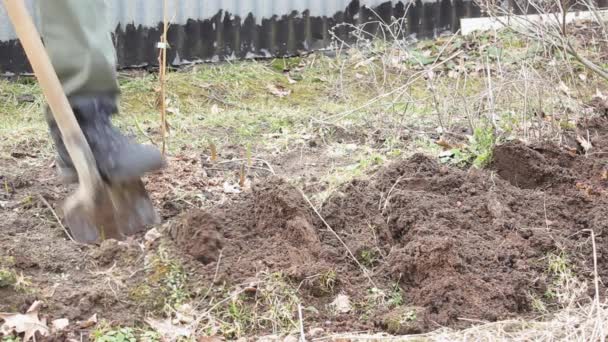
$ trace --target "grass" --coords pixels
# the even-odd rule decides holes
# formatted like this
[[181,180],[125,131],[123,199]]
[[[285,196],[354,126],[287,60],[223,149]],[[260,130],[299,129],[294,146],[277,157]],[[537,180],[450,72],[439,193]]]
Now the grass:
[[247,291],[237,288],[226,291],[221,291],[217,293],[218,298],[211,298],[211,304],[215,299],[222,305],[215,305],[209,313],[209,317],[197,327],[197,331],[207,333],[214,331],[228,338],[237,338],[245,336],[250,336],[253,331],[269,331],[276,335],[287,335],[297,330],[298,326],[298,307],[300,303],[295,286],[281,273],[261,273],[254,287]]
[[[176,72],[168,74],[167,87],[169,91],[169,121],[172,128],[171,142],[172,151],[178,150],[186,144],[192,144],[196,147],[201,147],[205,140],[214,139],[220,150],[222,145],[254,143],[259,146],[264,146],[263,136],[278,133],[285,140],[308,124],[308,120],[322,112],[332,112],[346,108],[351,103],[329,100],[331,89],[326,83],[317,81],[317,70],[306,70],[301,72],[300,81],[290,85],[288,76],[272,67],[276,62],[267,63],[253,62],[197,66],[186,72]],[[121,122],[126,126],[133,126],[137,121],[144,131],[155,131],[158,120],[155,105],[154,76],[145,74],[135,78],[131,75],[123,77],[123,112],[128,113]],[[267,88],[270,84],[291,90],[291,95],[283,97],[274,96]],[[319,66],[330,61],[316,62]]]
[[0,268],[0,288],[9,287],[14,287],[17,282],[17,275],[14,271],[3,268]]
[[320,286],[320,287],[324,292],[329,293],[333,293],[338,280],[337,274],[335,270],[327,270],[327,271],[321,274],[319,278]]
[[32,288],[31,279],[20,272],[18,273],[14,268],[14,260],[12,257],[8,257],[4,258],[0,257],[0,289],[5,288],[10,288],[17,292],[24,293],[28,293]]
[[546,301],[550,303],[555,303],[561,307],[567,307],[575,303],[581,298],[586,297],[587,285],[585,282],[578,279],[573,265],[567,255],[563,252],[556,254],[552,253],[547,256],[547,263],[548,267],[547,274],[552,280],[551,284],[543,296]]
[[133,342],[137,341],[134,331],[130,328],[119,328],[121,329],[111,330],[100,329],[93,332],[92,337],[95,342]]
[[[312,152],[345,162],[322,171],[320,182],[326,185],[325,190],[315,195],[320,203],[341,184],[354,178],[365,176],[388,161],[422,151],[462,167],[485,167],[491,162],[493,146],[507,137],[526,140],[559,139],[561,132],[572,129],[574,120],[585,115],[584,104],[598,85],[598,80],[589,74],[584,81],[563,70],[586,71],[572,67],[572,61],[559,54],[547,54],[538,43],[504,32],[421,42],[404,50],[391,44],[381,43],[341,52],[336,59],[317,54],[299,58],[198,65],[169,73],[167,79],[169,123],[169,154],[175,156],[182,153],[214,155],[218,158],[268,158],[305,146],[312,136],[322,141],[320,148]],[[208,311],[196,328],[199,332],[237,338],[263,331],[286,335],[298,330],[298,286],[281,273],[259,274],[254,290],[223,284],[201,299],[182,264],[160,248],[146,266],[145,279],[129,288],[129,301],[140,304],[142,313],[170,317],[179,306],[197,301]],[[43,101],[38,86],[29,77],[13,80],[0,80],[0,134],[8,139],[0,142],[0,156],[10,158],[12,151],[35,149],[48,158],[53,154],[42,115]],[[124,130],[143,142],[160,143],[157,76],[144,72],[120,73],[121,113],[114,121]],[[379,308],[392,311],[391,330],[399,332],[417,319],[417,310],[407,306],[406,294],[396,285],[389,289],[370,289],[365,301],[355,305],[362,319],[373,319]],[[533,297],[532,304],[539,313],[544,313],[553,302],[567,308],[579,285],[566,255],[549,255],[547,259],[547,273],[555,282],[543,297]],[[506,321],[468,331],[483,338],[500,329],[511,336],[534,337],[529,327],[551,327],[559,330],[568,320],[558,314],[549,321]],[[157,335],[132,328],[102,326],[93,333],[94,341],[119,342],[137,339],[156,341]],[[326,270],[312,281],[323,295],[334,295],[340,281],[336,270]],[[0,266],[0,286],[16,287],[25,284],[11,268]],[[455,340],[468,340],[467,332],[442,330],[419,338]],[[372,248],[357,254],[360,263],[371,268],[383,257]],[[571,315],[582,328],[591,324],[580,311]],[[339,132],[355,133],[361,139],[342,139]],[[447,60],[448,56],[463,50],[467,58]],[[564,92],[561,83],[577,92]],[[284,89],[284,94],[276,94],[270,89]],[[438,62],[446,62],[439,68],[431,69]],[[306,307],[309,313],[316,308]]]
[[187,303],[193,295],[188,287],[188,276],[179,261],[170,257],[164,249],[160,248],[151,259],[150,263],[146,266],[146,276],[143,281],[131,287],[129,294],[130,299],[136,303],[146,312],[153,312],[159,314],[164,314],[173,312],[183,304]]
[[[353,169],[335,170],[344,176],[326,176],[339,183],[362,174],[361,170],[380,164],[385,160],[406,156],[418,150],[438,156],[443,151],[435,145],[434,131],[453,132],[467,127],[470,141],[463,141],[468,148],[460,149],[464,163],[483,167],[491,157],[491,146],[503,135],[531,138],[528,122],[535,121],[534,112],[556,113],[577,111],[578,102],[587,100],[595,91],[595,80],[591,75],[583,82],[566,74],[556,72],[568,59],[559,55],[547,56],[537,43],[520,38],[507,30],[498,34],[482,34],[471,37],[441,38],[435,41],[423,41],[409,48],[407,54],[391,45],[380,43],[340,53],[338,59],[316,54],[299,58],[197,65],[167,75],[169,138],[169,152],[174,155],[186,151],[207,151],[212,140],[220,156],[226,150],[250,151],[254,156],[293,149],[303,136],[323,136],[337,126],[349,131],[376,132],[385,139],[381,146],[365,142],[360,145],[375,146],[363,156],[352,160],[360,164]],[[0,133],[10,138],[0,144],[0,150],[5,156],[12,150],[35,146],[45,155],[53,154],[42,115],[43,100],[38,87],[30,77],[0,82],[0,112],[4,113],[0,126]],[[119,126],[142,142],[160,143],[160,119],[156,75],[145,72],[125,72],[119,78],[122,91],[121,114],[115,120]],[[420,77],[420,72],[458,51],[464,51],[468,58],[449,60],[440,68],[429,70],[431,76]],[[556,90],[548,97],[547,85],[557,85],[561,82],[580,94],[576,101]],[[489,112],[499,113],[498,130],[489,135],[486,127]],[[522,73],[527,73],[528,96],[522,100]],[[289,96],[276,96],[268,86],[289,90]],[[403,141],[404,135],[414,135],[410,141]],[[548,61],[553,61],[555,67],[547,68]],[[551,128],[560,131],[564,124]],[[484,73],[489,67],[491,74]]]
[[359,257],[361,264],[367,267],[371,268],[377,265],[379,258],[379,254],[376,250],[370,249],[364,249],[359,252]]
[[101,322],[95,330],[89,335],[94,342],[133,342],[137,341],[148,342],[159,342],[163,340],[157,332],[143,329],[137,329],[129,327],[113,327],[106,322]]
[[6,336],[2,336],[0,340],[2,342],[20,342],[22,339],[19,337],[13,335],[10,335]]

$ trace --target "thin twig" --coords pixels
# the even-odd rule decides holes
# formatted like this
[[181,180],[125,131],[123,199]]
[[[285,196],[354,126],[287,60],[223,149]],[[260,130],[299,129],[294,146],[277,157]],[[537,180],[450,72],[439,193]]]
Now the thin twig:
[[166,132],[167,128],[166,111],[166,95],[165,91],[166,83],[166,72],[167,50],[168,46],[167,39],[168,26],[167,11],[167,0],[163,0],[163,34],[161,38],[160,55],[160,67],[159,72],[161,108],[161,123],[162,145],[162,154],[165,155],[166,153]]
[[300,342],[306,342],[306,338],[305,336],[303,318],[302,311],[302,307],[300,303],[298,303],[298,311],[299,319],[300,337]]
[[442,65],[455,58],[464,52],[462,50],[453,54],[444,60],[432,66],[425,70],[419,71],[413,75],[405,84],[398,87],[388,92],[379,95],[362,105],[353,109],[348,110],[328,117],[323,120],[321,119],[315,119],[320,122],[331,121],[335,122],[351,114],[366,108],[377,102],[382,99],[390,96],[403,90],[407,88],[430,71]]
[[389,202],[391,194],[399,183],[403,180],[404,176],[403,175],[399,177],[393,185],[387,194],[384,204],[381,209],[382,209],[382,212],[385,212]]
[[63,230],[68,238],[74,243],[77,244],[81,244],[77,242],[76,242],[69,233],[67,229],[62,223],[56,212],[44,197],[40,194],[37,195],[40,199],[51,212],[55,218],[57,222]]
[[[263,159],[257,158],[251,158],[248,160],[256,161],[260,162],[264,164],[268,167],[267,171],[270,171],[273,175],[277,175],[273,168],[269,162]],[[215,164],[222,164],[237,163],[246,161],[249,159],[233,159],[231,160],[227,160],[218,162]],[[267,169],[263,169],[261,170],[265,170]]]
[[594,280],[594,285],[595,293],[594,304],[596,312],[597,318],[596,322],[596,327],[598,327],[600,331],[601,341],[605,341],[605,334],[603,333],[603,329],[602,312],[600,304],[599,281],[598,269],[597,262],[597,252],[595,239],[595,235],[594,231],[590,229],[589,231],[591,235],[592,248],[593,254]]
[[346,250],[349,255],[362,271],[364,275],[373,286],[377,287],[375,283],[369,274],[369,272],[358,260],[344,241],[337,233],[327,222],[322,216],[312,203],[308,197],[301,189],[297,188],[301,195],[306,201],[318,217],[323,223],[326,227],[337,239],[343,246]]
[[211,291],[214,285],[217,280],[217,277],[219,273],[219,270],[223,254],[223,249],[221,249],[219,254],[217,263],[213,279],[208,289],[205,294],[202,298],[207,298],[207,297]]
[[569,41],[566,44],[566,51],[572,55],[575,58],[582,64],[589,69],[608,82],[608,72],[604,69],[600,67],[583,56],[576,51]]

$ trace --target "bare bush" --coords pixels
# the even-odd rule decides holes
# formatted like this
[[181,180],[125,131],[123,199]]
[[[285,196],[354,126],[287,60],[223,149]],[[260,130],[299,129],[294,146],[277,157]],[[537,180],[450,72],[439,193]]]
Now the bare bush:
[[[608,33],[607,26],[608,12],[600,10],[593,0],[535,0],[517,1],[509,2],[509,6],[504,3],[493,0],[477,0],[478,5],[494,20],[501,25],[511,27],[519,33],[541,42],[551,49],[559,49],[571,55],[579,62],[602,78],[608,81],[608,70],[599,63],[592,61],[579,52],[580,47],[575,37],[571,35],[568,29],[568,24],[576,19],[586,19],[598,25],[600,37],[604,44],[608,44]],[[534,13],[531,15],[516,15],[519,13]]]

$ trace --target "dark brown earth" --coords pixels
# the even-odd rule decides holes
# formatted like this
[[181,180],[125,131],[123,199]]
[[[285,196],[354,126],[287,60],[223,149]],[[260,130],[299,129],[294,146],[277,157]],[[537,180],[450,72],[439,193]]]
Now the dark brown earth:
[[[548,144],[527,146],[520,142],[511,142],[497,147],[489,170],[463,170],[442,165],[433,159],[419,154],[405,160],[397,161],[365,180],[356,180],[345,185],[322,205],[321,214],[363,264],[370,268],[375,285],[385,290],[397,283],[404,296],[404,307],[382,309],[368,317],[363,304],[348,314],[333,316],[320,305],[330,303],[338,292],[348,294],[354,303],[363,303],[373,287],[339,241],[328,230],[296,189],[281,179],[268,179],[254,186],[252,191],[237,202],[185,214],[173,229],[177,234],[177,242],[189,250],[191,245],[206,246],[192,252],[201,262],[202,274],[213,275],[220,246],[224,246],[219,277],[235,284],[264,270],[285,272],[293,283],[305,282],[299,292],[305,304],[319,305],[320,314],[312,319],[320,323],[330,321],[335,330],[388,329],[396,333],[411,333],[427,331],[443,326],[459,328],[470,325],[472,321],[494,321],[532,313],[531,295],[542,297],[553,280],[548,276],[546,257],[550,254],[568,253],[578,276],[587,281],[592,279],[592,254],[590,232],[595,231],[600,277],[608,276],[608,243],[604,231],[608,223],[606,190],[608,185],[604,127],[608,126],[605,119],[597,119],[588,125],[595,153],[585,156]],[[303,280],[314,278],[326,270],[336,270],[338,283],[332,291],[326,292]],[[417,318],[415,323],[393,324],[390,319],[400,310],[415,310]],[[183,237],[201,236],[197,243]]]
[[[211,285],[227,289],[254,282],[265,274],[281,273],[303,302],[306,327],[322,327],[327,331],[384,331],[403,334],[429,331],[444,326],[460,328],[479,322],[534,315],[532,297],[543,298],[553,280],[548,272],[547,255],[566,253],[578,277],[590,284],[593,276],[591,230],[595,233],[599,277],[608,278],[607,204],[608,170],[608,120],[599,118],[580,125],[578,135],[590,138],[593,147],[586,156],[579,146],[560,147],[547,143],[531,145],[513,141],[496,147],[492,164],[485,170],[464,170],[438,163],[435,159],[420,154],[394,162],[367,177],[344,184],[317,209],[345,244],[341,243],[292,184],[279,177],[257,178],[250,191],[228,197],[214,190],[223,184],[207,177],[195,157],[175,158],[168,173],[151,177],[147,183],[167,223],[163,240],[174,257],[185,261],[194,300],[206,303],[202,296]],[[42,299],[49,319],[68,317],[72,322],[83,321],[95,313],[114,324],[141,324],[148,307],[133,293],[147,276],[144,260],[159,244],[140,243],[143,237],[124,243],[109,241],[96,248],[71,244],[40,197],[55,205],[69,191],[53,181],[53,171],[42,167],[26,168],[35,158],[21,154],[16,159],[2,160],[0,267],[12,268],[34,280],[37,291],[23,293],[0,287],[0,311],[24,311],[35,299]],[[352,308],[349,313],[334,313],[329,305],[340,293],[350,297]],[[197,190],[202,197],[171,201],[173,188]],[[15,162],[24,172],[17,172],[5,166]],[[196,199],[205,210],[191,209]],[[397,293],[403,298],[397,301],[391,300]],[[363,273],[362,266],[369,270],[369,278]],[[330,283],[327,274],[336,274]],[[270,332],[260,327],[260,334]]]

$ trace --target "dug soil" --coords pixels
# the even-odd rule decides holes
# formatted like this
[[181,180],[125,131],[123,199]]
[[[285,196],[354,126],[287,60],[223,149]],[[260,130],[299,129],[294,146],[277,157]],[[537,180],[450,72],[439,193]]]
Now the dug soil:
[[[538,299],[550,311],[557,302],[551,294],[556,280],[549,267],[551,255],[564,255],[575,276],[588,285],[586,291],[593,295],[594,256],[597,260],[597,274],[602,279],[608,278],[608,241],[605,230],[608,224],[608,120],[596,119],[586,123],[582,130],[593,146],[586,155],[576,144],[570,148],[548,144],[529,145],[513,141],[496,147],[491,165],[485,170],[464,170],[441,163],[421,154],[393,162],[370,175],[343,185],[314,210],[303,194],[284,178],[274,177],[256,179],[250,191],[227,196],[220,190],[214,205],[191,211],[187,200],[167,202],[159,186],[193,179],[189,186],[205,195],[213,185],[195,160],[176,161],[172,167],[188,178],[168,174],[149,178],[148,185],[166,221],[163,240],[173,257],[182,259],[188,271],[187,281],[201,307],[219,308],[218,304],[205,302],[211,288],[243,288],[243,301],[255,304],[268,288],[260,284],[276,274],[294,290],[302,305],[305,327],[322,327],[326,332],[383,331],[398,334],[425,332],[442,327],[462,328],[476,323],[538,314]],[[0,286],[0,311],[24,311],[35,298],[45,301],[44,313],[49,319],[68,317],[71,322],[86,321],[93,313],[113,324],[143,324],[146,298],[132,290],[147,280],[146,258],[159,246],[145,242],[141,236],[126,243],[106,242],[100,247],[85,247],[70,243],[47,204],[56,205],[68,192],[65,187],[49,181],[54,174],[27,156],[17,159],[20,170],[7,168],[16,160],[1,161],[5,193],[1,193],[0,265],[28,278],[37,291],[20,291]],[[271,324],[256,331],[260,334],[273,333]],[[286,314],[296,316],[296,305]],[[340,306],[330,305],[340,296]],[[598,251],[594,255],[592,245],[594,240]],[[222,317],[230,325],[232,317]]]
[[[259,182],[240,200],[205,210],[185,213],[172,226],[171,233],[181,249],[200,261],[200,272],[209,281],[237,284],[256,277],[261,272],[281,272],[297,285],[302,303],[314,311],[306,320],[336,331],[383,330],[395,333],[417,333],[444,327],[460,328],[482,321],[491,321],[534,314],[532,300],[540,297],[550,309],[552,287],[556,280],[548,265],[549,255],[566,255],[577,277],[590,285],[594,275],[591,231],[595,236],[599,277],[608,277],[608,242],[605,231],[608,223],[608,185],[606,120],[597,119],[586,124],[593,147],[588,155],[549,144],[527,146],[520,142],[505,143],[495,148],[493,162],[487,170],[464,170],[443,165],[431,158],[418,154],[387,166],[365,180],[355,180],[343,186],[323,204],[318,216],[299,191],[282,179],[274,178]],[[338,294],[347,294],[353,306],[349,312],[335,313],[330,304]],[[327,287],[321,279],[329,272],[335,272],[335,286]],[[389,301],[397,290],[403,301]]]

